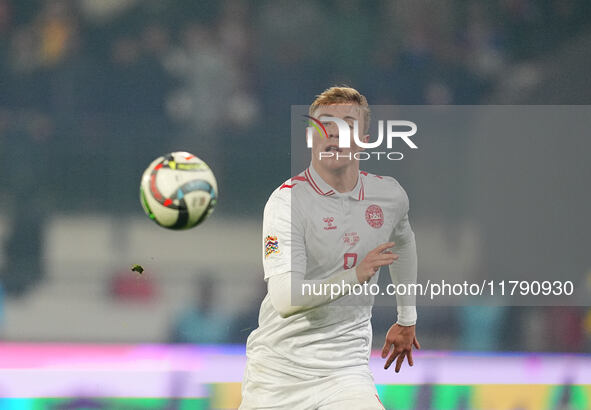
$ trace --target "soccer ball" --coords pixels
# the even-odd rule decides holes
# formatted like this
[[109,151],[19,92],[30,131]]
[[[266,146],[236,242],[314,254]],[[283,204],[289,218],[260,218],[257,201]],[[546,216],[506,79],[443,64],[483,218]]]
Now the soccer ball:
[[217,183],[213,173],[207,164],[197,157],[187,152],[174,152],[155,159],[143,173],[140,186],[140,200],[143,208],[148,217],[163,227],[175,230],[189,229],[203,222],[213,210],[217,201]]

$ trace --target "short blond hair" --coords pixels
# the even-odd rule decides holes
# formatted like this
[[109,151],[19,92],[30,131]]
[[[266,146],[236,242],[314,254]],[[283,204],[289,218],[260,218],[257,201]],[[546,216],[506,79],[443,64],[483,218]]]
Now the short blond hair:
[[325,90],[320,94],[316,96],[316,98],[309,108],[309,115],[313,116],[315,111],[322,106],[338,104],[356,104],[360,106],[363,115],[364,125],[363,133],[365,134],[369,131],[370,111],[366,97],[354,88],[346,86],[334,86]]

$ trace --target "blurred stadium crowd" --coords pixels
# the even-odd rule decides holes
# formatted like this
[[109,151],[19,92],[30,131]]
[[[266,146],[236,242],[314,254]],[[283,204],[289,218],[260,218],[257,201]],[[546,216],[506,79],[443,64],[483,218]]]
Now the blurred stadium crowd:
[[[223,180],[248,171],[261,182],[261,197],[277,179],[258,173],[246,164],[261,157],[273,167],[280,167],[288,153],[279,135],[287,136],[290,104],[306,104],[321,90],[334,83],[350,83],[362,90],[372,104],[482,104],[501,77],[507,64],[546,52],[588,23],[589,3],[582,0],[532,0],[415,2],[405,1],[254,1],[124,0],[120,1],[0,0],[0,134],[4,159],[17,158],[27,163],[7,177],[12,193],[34,184],[61,207],[106,209],[117,197],[117,210],[136,208],[136,194],[128,189],[145,163],[159,153],[175,147],[197,148]],[[232,190],[220,206],[232,212],[231,204],[243,194]],[[242,150],[235,148],[238,141],[251,141],[251,147],[265,146],[264,157],[253,148]],[[108,195],[94,195],[97,184],[109,190]],[[261,203],[245,204],[249,211],[258,211]],[[46,168],[55,162],[70,166]],[[26,180],[35,174],[35,182]]]
[[[316,93],[333,84],[351,84],[364,92],[371,104],[483,104],[490,101],[508,67],[547,53],[590,25],[588,0],[451,0],[447,1],[279,0],[243,1],[143,0],[0,0],[0,156],[5,166],[1,174],[5,193],[0,200],[17,227],[6,241],[7,271],[18,265],[24,279],[6,286],[9,293],[19,294],[36,280],[36,272],[42,272],[40,233],[44,221],[53,211],[101,211],[130,213],[138,211],[137,187],[141,171],[154,158],[167,150],[182,149],[195,152],[213,166],[224,195],[217,212],[258,216],[270,191],[289,175],[289,139],[290,105],[310,103]],[[589,348],[582,325],[584,312],[576,309],[548,310],[543,319],[562,324],[572,340],[560,345],[560,349],[579,351]],[[449,309],[452,327],[470,319],[475,326],[483,315],[502,316],[500,309],[464,312]],[[243,341],[245,334],[233,338],[220,331],[218,340],[199,340],[191,330],[176,329],[173,340],[197,342]],[[465,336],[463,348],[513,348],[511,344],[491,336],[486,346],[468,342],[482,332]],[[179,321],[181,327],[195,327],[198,314],[193,311]],[[544,342],[534,341],[535,350],[553,349],[555,342],[550,338]],[[232,180],[257,180],[256,184],[232,184]],[[501,335],[511,331],[490,328],[486,331]]]

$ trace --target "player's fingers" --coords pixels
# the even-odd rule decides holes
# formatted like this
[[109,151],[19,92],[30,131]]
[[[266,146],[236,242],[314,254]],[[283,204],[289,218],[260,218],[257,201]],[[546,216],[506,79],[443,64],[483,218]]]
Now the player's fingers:
[[374,261],[380,261],[391,260],[395,260],[399,258],[399,255],[394,253],[384,253],[377,255],[371,259]]
[[399,255],[390,251],[391,252],[385,252],[374,256],[374,259],[398,259],[399,257]]
[[415,337],[413,341],[413,345],[418,349],[421,349],[420,345],[417,338]]
[[394,349],[387,360],[385,364],[384,369],[388,369],[393,362],[399,354],[399,352],[395,349]]
[[396,244],[393,242],[389,242],[382,244],[377,247],[372,251],[371,252],[378,254],[382,253],[384,251],[389,248],[391,248]]
[[374,259],[372,262],[372,264],[376,269],[380,267],[381,266],[391,265],[397,258],[393,257],[389,257],[391,258],[384,258]]
[[407,352],[407,357],[409,366],[413,366],[414,364],[414,362],[412,356],[412,349],[409,349],[408,354]]
[[382,349],[381,357],[384,358],[386,358],[390,350],[392,343],[390,342],[386,339],[386,340]]
[[373,266],[378,268],[382,266],[386,266],[394,263],[395,260],[393,259],[382,259],[373,262],[372,265]]
[[400,370],[403,362],[404,362],[405,352],[402,352],[398,357],[396,364],[395,371],[397,374]]

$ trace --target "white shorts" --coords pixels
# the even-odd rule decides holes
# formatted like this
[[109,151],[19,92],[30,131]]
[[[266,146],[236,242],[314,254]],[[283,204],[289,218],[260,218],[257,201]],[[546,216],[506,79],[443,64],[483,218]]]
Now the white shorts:
[[242,386],[242,402],[240,406],[240,410],[263,409],[324,410],[342,410],[346,409],[367,410],[385,410],[380,401],[369,368],[355,371],[336,371],[330,375],[321,377],[315,376],[303,377],[289,374],[289,369],[273,369],[266,365],[261,365],[249,360],[246,368],[244,380]]

